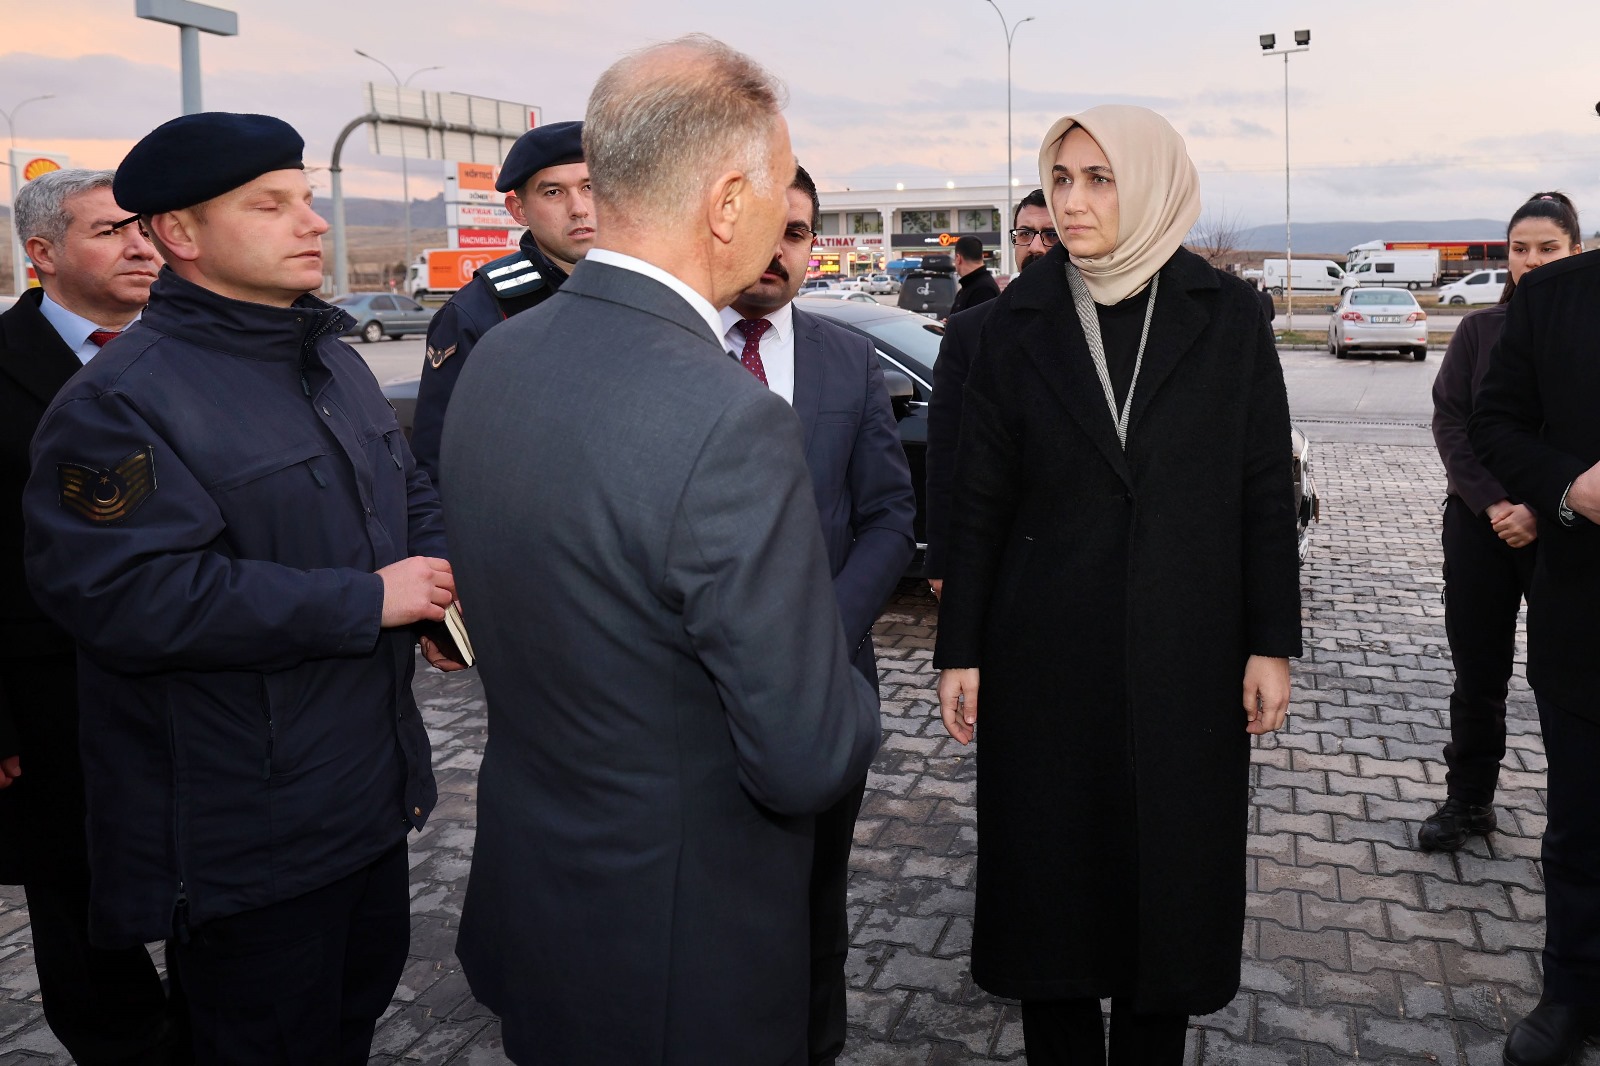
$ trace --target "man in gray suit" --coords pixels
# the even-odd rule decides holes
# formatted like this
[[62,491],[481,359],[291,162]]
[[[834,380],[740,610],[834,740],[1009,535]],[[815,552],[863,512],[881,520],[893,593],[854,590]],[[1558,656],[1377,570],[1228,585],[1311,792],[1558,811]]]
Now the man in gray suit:
[[486,686],[491,735],[480,774],[478,835],[457,950],[476,996],[502,1017],[506,1053],[515,1061],[548,1064],[797,1064],[805,1062],[808,953],[807,895],[814,817],[859,783],[880,741],[874,689],[851,665],[802,451],[801,425],[785,404],[724,354],[718,311],[761,274],[784,223],[785,187],[795,166],[773,79],[750,59],[706,37],[689,37],[626,57],[600,77],[587,108],[585,140],[601,237],[555,297],[487,332],[463,371],[446,421],[443,448],[453,559]]
[[[790,403],[803,428],[806,454],[847,643],[853,648],[854,665],[876,688],[878,681],[870,629],[914,553],[915,492],[876,352],[867,338],[792,305],[805,275],[821,212],[815,182],[802,166],[788,189],[785,229],[766,271],[721,313],[724,345],[756,378]],[[865,785],[864,778],[817,818],[811,877],[811,1000],[807,1050],[813,1066],[833,1063],[843,1048],[846,1030],[845,964],[848,948],[847,888],[849,855]]]

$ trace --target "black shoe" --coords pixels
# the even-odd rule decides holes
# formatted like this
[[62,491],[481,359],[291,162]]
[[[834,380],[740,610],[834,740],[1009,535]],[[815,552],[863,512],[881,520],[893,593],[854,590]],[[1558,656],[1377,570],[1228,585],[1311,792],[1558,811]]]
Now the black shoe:
[[1475,806],[1467,804],[1455,797],[1449,797],[1439,809],[1422,823],[1418,836],[1419,846],[1424,851],[1454,851],[1460,848],[1471,834],[1487,834],[1496,828],[1496,814],[1492,805]]
[[1503,1053],[1504,1066],[1568,1066],[1576,1061],[1586,1037],[1593,1029],[1596,1019],[1594,1010],[1568,1004],[1542,1001],[1527,1016],[1513,1026],[1508,1034]]

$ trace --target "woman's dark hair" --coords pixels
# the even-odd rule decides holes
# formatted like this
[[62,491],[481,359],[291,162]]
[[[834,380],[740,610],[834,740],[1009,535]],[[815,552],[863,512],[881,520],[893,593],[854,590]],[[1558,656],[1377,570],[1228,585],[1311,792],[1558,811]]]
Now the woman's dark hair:
[[[1507,238],[1518,223],[1531,218],[1550,219],[1566,234],[1572,244],[1582,246],[1581,230],[1576,209],[1571,200],[1558,190],[1535,194],[1513,213],[1507,227]],[[1508,303],[1515,289],[1515,281],[1510,278],[1508,273],[1508,278],[1499,303]]]

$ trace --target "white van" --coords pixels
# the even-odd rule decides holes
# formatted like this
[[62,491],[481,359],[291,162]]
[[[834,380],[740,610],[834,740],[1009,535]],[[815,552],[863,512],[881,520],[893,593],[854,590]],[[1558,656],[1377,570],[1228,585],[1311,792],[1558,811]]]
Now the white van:
[[1439,275],[1439,256],[1437,250],[1404,250],[1373,253],[1349,267],[1348,275],[1353,282],[1364,287],[1402,287],[1413,290],[1432,287],[1437,284]]
[[1446,305],[1493,304],[1499,302],[1510,272],[1506,268],[1478,270],[1439,289],[1439,304]]
[[[1329,292],[1342,293],[1355,285],[1348,279],[1342,268],[1332,260],[1322,259],[1293,259],[1293,289],[1297,292]],[[1285,259],[1266,259],[1263,264],[1262,279],[1265,287],[1275,295],[1283,295],[1287,288],[1286,263]]]

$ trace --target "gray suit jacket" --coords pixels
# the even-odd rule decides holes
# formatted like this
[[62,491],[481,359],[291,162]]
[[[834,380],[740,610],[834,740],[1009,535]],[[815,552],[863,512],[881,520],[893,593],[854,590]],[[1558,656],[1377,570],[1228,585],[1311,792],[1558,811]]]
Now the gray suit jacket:
[[875,683],[876,673],[871,628],[914,554],[915,493],[880,365],[870,341],[827,320],[797,309],[793,310],[795,341],[794,409],[803,426],[806,462],[810,472],[844,631],[858,670]]
[[453,562],[482,668],[491,730],[479,781],[478,834],[458,950],[475,995],[501,1016],[508,1055],[542,1063],[787,1063],[804,1061],[808,979],[807,896],[813,813],[827,807],[865,774],[879,741],[875,692],[850,665],[795,419],[786,405],[730,359],[688,303],[657,281],[602,263],[584,262],[551,300],[490,330],[463,371],[446,420],[442,454]]

